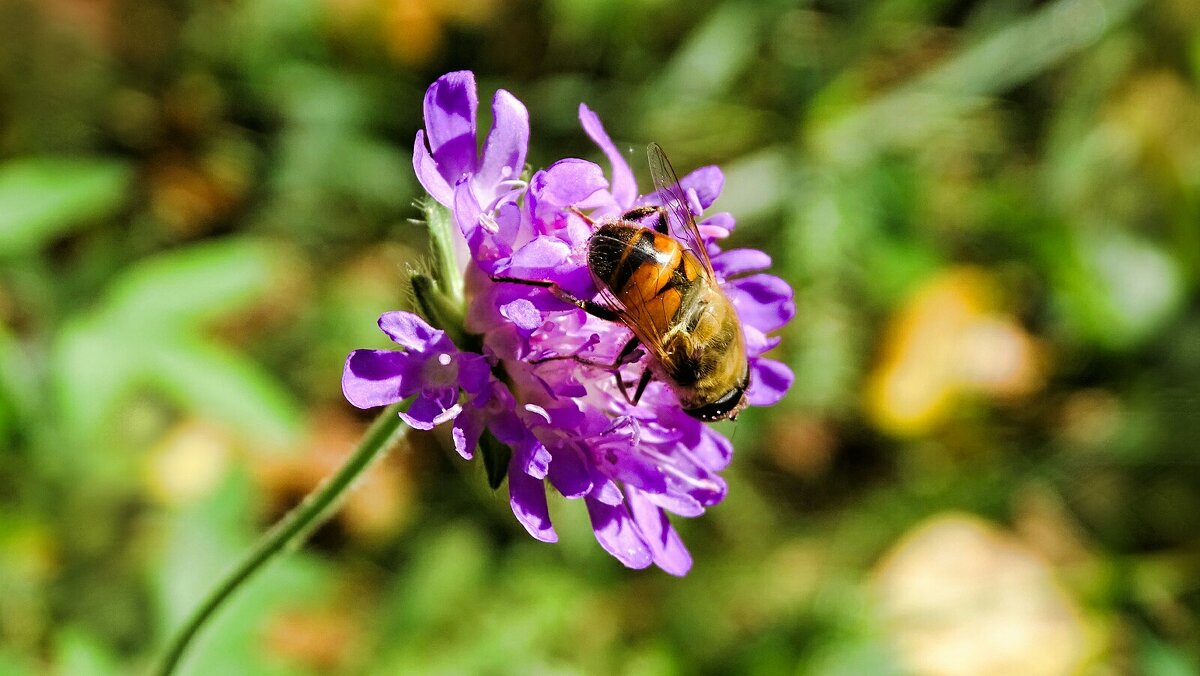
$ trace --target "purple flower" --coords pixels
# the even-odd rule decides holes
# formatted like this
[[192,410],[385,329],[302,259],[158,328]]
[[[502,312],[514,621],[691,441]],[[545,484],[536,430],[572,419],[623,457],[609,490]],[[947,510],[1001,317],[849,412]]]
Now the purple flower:
[[498,90],[494,96],[492,107],[494,123],[485,141],[482,156],[477,149],[476,124],[477,97],[474,76],[470,71],[459,71],[442,76],[427,91],[424,101],[425,129],[417,132],[413,160],[415,172],[424,189],[443,206],[453,207],[454,189],[460,182],[467,180],[478,203],[490,205],[502,194],[503,187],[518,179],[523,170],[529,137],[528,113],[523,104],[505,90]]
[[[632,333],[627,325],[593,316],[540,287],[493,281],[495,276],[551,282],[578,298],[600,301],[585,259],[595,220],[615,218],[636,206],[663,204],[656,192],[639,197],[633,172],[608,137],[596,115],[581,105],[582,128],[608,158],[610,175],[593,162],[567,157],[520,181],[529,136],[526,109],[507,92],[497,92],[493,105],[495,123],[479,156],[475,136],[476,93],[470,72],[445,75],[431,86],[425,98],[426,131],[418,133],[413,162],[420,180],[432,197],[450,211],[465,253],[462,269],[452,271],[466,281],[460,323],[454,334],[468,336],[476,352],[459,351],[445,334],[409,313],[386,313],[379,323],[404,352],[355,351],[347,362],[343,385],[348,400],[363,408],[414,398],[403,419],[424,430],[451,421],[456,450],[469,459],[480,440],[492,439],[509,452],[506,475],[512,512],[532,536],[547,543],[557,539],[547,508],[546,483],[567,499],[583,499],[599,545],[628,567],[643,568],[653,563],[671,574],[684,575],[693,562],[667,515],[695,517],[722,500],[727,488],[719,473],[731,461],[732,445],[723,435],[683,411],[672,387],[652,379],[635,406],[626,398],[620,381],[634,384],[655,358],[644,348],[620,354]],[[748,249],[722,250],[718,243],[734,229],[734,217],[723,212],[702,216],[720,195],[724,176],[717,167],[701,167],[682,178],[679,183],[696,218],[719,285],[732,302],[741,322],[750,370],[749,405],[762,406],[779,402],[792,383],[792,372],[782,363],[762,356],[780,341],[770,335],[795,315],[791,288],[781,279],[763,272],[771,263],[766,253]]]
[[435,329],[419,317],[409,312],[388,312],[379,318],[379,327],[405,351],[357,350],[348,355],[343,374],[343,392],[350,403],[361,408],[384,406],[414,397],[407,410],[399,414],[407,424],[417,429],[429,430],[447,421],[455,420],[456,441],[461,436],[463,444],[456,443],[457,450],[466,458],[471,458],[480,433],[469,426],[469,416],[463,416],[463,394],[469,406],[476,408],[487,403],[491,395],[489,365],[481,355],[460,352],[442,330]]

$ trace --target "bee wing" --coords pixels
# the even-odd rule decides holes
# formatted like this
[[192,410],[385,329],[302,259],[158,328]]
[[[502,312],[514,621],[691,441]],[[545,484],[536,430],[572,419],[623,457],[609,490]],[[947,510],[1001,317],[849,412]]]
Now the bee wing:
[[655,313],[651,308],[656,299],[642,297],[633,299],[632,307],[622,301],[608,288],[601,284],[596,284],[599,288],[598,300],[616,313],[624,324],[634,333],[646,349],[657,358],[661,358],[665,353],[662,339],[667,328],[666,322],[660,327],[658,317],[664,313]]
[[659,198],[668,211],[668,223],[673,235],[678,239],[701,260],[710,277],[715,275],[705,244],[677,175],[661,147],[656,143],[650,143],[647,148],[651,175]]

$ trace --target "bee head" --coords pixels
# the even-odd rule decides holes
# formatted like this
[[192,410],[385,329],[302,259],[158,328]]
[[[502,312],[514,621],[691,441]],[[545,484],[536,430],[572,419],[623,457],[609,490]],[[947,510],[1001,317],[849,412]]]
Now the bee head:
[[715,401],[696,407],[683,409],[686,414],[706,422],[714,422],[728,419],[733,420],[747,405],[746,393],[750,383],[749,368],[739,383]]

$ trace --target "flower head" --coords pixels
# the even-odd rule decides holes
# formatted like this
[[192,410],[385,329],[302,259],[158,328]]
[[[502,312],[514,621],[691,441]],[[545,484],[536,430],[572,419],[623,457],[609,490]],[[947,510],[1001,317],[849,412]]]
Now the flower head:
[[[360,407],[379,406],[416,396],[404,416],[411,426],[426,429],[451,421],[456,449],[468,459],[477,445],[508,449],[507,478],[512,512],[533,537],[547,542],[557,539],[547,508],[546,483],[567,499],[583,499],[599,544],[625,565],[638,569],[654,564],[677,576],[690,570],[691,558],[666,514],[695,517],[722,500],[727,488],[719,473],[730,461],[733,447],[724,436],[683,411],[675,390],[660,377],[650,380],[635,403],[629,396],[629,383],[638,384],[643,372],[660,373],[650,349],[623,350],[633,334],[627,324],[599,316],[563,299],[583,299],[584,305],[602,300],[586,261],[595,221],[617,218],[634,207],[664,203],[654,191],[639,197],[635,176],[593,112],[580,106],[582,128],[608,158],[610,175],[593,162],[567,157],[519,181],[529,137],[525,108],[507,92],[497,92],[493,107],[495,123],[480,155],[476,154],[474,80],[469,72],[445,75],[431,86],[425,98],[426,130],[418,133],[413,162],[422,183],[437,202],[449,210],[470,258],[457,273],[466,279],[461,333],[477,344],[474,352],[459,351],[444,333],[408,313],[386,313],[379,324],[405,352],[355,351],[348,360],[342,385],[350,402]],[[724,176],[717,167],[703,167],[681,178],[680,187],[697,219],[719,288],[733,303],[744,335],[750,383],[745,399],[754,407],[777,403],[791,386],[792,372],[782,363],[762,356],[780,341],[770,336],[795,314],[790,286],[763,271],[771,264],[768,255],[751,249],[722,250],[719,244],[735,226],[728,213],[704,214],[720,194]],[[538,281],[538,286],[504,282],[496,278]]]

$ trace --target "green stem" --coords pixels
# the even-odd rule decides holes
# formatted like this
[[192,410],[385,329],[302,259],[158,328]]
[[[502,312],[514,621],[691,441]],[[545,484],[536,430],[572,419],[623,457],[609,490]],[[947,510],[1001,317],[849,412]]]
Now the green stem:
[[341,500],[359,477],[374,461],[382,457],[406,429],[398,415],[400,404],[394,404],[386,409],[368,430],[358,447],[339,471],[319,486],[265,534],[260,539],[246,557],[222,579],[193,612],[172,640],[168,650],[155,673],[165,675],[173,673],[181,658],[198,632],[232,594],[273,558],[285,550],[299,546],[311,532],[333,514]]

